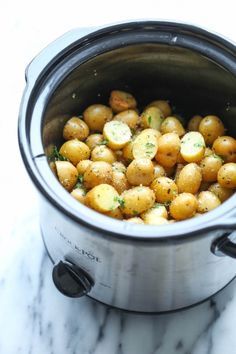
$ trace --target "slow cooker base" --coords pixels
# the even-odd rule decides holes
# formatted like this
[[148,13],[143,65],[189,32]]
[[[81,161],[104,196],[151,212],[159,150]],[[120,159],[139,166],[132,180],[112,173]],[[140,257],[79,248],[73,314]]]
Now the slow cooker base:
[[[110,305],[107,304],[101,301],[94,298],[88,294],[85,296],[87,296],[92,300],[104,306],[111,308],[115,310],[122,311],[134,314],[153,315],[158,315],[176,313],[176,312],[185,311],[202,304],[210,300],[215,296],[217,295],[236,279],[236,274],[228,283],[216,292],[210,296],[200,301],[187,306],[172,310],[164,311],[154,311],[150,312],[146,311],[147,312],[141,311],[137,311],[120,308]],[[43,233],[41,230],[41,234],[45,249],[50,260],[51,260],[52,264],[55,264],[54,260],[50,254],[45,242],[44,235],[43,237]]]

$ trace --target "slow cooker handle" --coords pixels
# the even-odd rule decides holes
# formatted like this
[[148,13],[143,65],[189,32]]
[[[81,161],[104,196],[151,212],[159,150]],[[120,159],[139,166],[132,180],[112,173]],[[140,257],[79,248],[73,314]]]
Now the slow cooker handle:
[[40,74],[47,69],[49,63],[56,62],[59,56],[64,55],[65,51],[69,50],[71,45],[72,45],[82,38],[86,41],[86,36],[100,27],[86,27],[84,28],[78,28],[71,30],[58,38],[42,50],[27,66],[25,72],[25,78],[26,82],[31,82],[29,83],[33,85]]
[[69,297],[75,298],[83,296],[90,292],[91,288],[93,287],[94,283],[92,279],[85,271],[74,264],[68,261],[61,261],[54,266],[52,275],[53,281],[57,289],[63,294]]
[[216,255],[221,257],[226,255],[232,257],[232,258],[236,258],[236,243],[232,241],[236,241],[236,229],[236,220],[235,216],[231,216],[231,217],[216,225],[215,224],[215,228],[220,229],[225,229],[225,233],[220,237],[214,240],[211,247],[211,251]]

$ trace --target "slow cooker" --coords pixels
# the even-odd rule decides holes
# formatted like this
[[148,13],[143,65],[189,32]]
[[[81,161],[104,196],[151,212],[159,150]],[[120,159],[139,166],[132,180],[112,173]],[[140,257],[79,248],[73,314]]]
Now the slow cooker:
[[231,135],[236,134],[236,46],[222,37],[191,25],[161,21],[135,21],[91,29],[75,29],[58,39],[41,52],[28,66],[26,72],[26,86],[20,108],[18,132],[20,149],[25,166],[40,195],[40,225],[45,246],[54,264],[52,277],[56,287],[64,294],[72,297],[89,296],[108,305],[127,310],[147,312],[162,312],[180,309],[196,304],[210,297],[224,287],[236,276],[235,256],[236,194],[216,209],[200,217],[164,226],[146,226],[123,222],[100,214],[75,201],[56,179],[49,165],[49,147],[62,144],[62,128],[68,118],[82,112],[91,103],[107,103],[110,91],[114,88],[131,92],[143,105],[155,99],[168,99],[184,116],[189,117],[195,113],[220,115]]

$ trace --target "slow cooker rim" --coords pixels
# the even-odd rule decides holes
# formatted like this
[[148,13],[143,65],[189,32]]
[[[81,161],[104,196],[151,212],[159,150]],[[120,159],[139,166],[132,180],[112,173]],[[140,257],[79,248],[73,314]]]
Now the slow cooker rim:
[[[169,238],[174,239],[178,237],[185,238],[190,235],[194,235],[202,231],[210,230],[216,228],[216,224],[225,227],[225,222],[220,221],[214,225],[214,221],[221,216],[222,217],[231,210],[236,199],[235,195],[217,209],[201,217],[201,224],[195,220],[192,219],[180,222],[173,225],[166,225],[160,229],[160,226],[143,226],[126,223],[106,217],[82,205],[80,205],[68,195],[68,201],[63,198],[60,199],[63,203],[59,203],[60,200],[53,197],[46,188],[45,183],[34,163],[36,159],[30,154],[30,151],[26,151],[27,143],[27,139],[22,139],[23,133],[23,128],[26,124],[26,115],[24,118],[22,113],[27,107],[26,102],[27,94],[29,101],[31,92],[30,93],[26,91],[22,103],[20,114],[18,135],[21,152],[27,169],[31,177],[38,188],[43,195],[52,202],[52,204],[77,222],[82,223],[97,230],[109,233],[116,237],[121,237],[142,239],[146,240],[151,239],[165,240]],[[85,208],[94,216],[95,222],[89,222],[78,216],[79,209],[83,209]],[[208,35],[210,33],[197,27],[179,23],[174,23],[175,27],[176,26],[183,26],[183,28],[191,29],[193,33],[195,29],[202,34]],[[148,22],[143,22],[146,26],[155,24],[160,25],[168,25],[174,24],[170,22],[156,21]],[[232,44],[220,37],[213,35],[214,39],[219,38],[222,45],[229,45],[231,52],[233,48],[235,53],[235,47],[232,47]],[[114,30],[114,26],[90,33],[91,37],[98,32],[102,32],[110,30]],[[105,220],[101,222],[102,226],[99,225],[95,220],[100,218]],[[114,227],[111,228],[107,227],[108,222],[114,223]],[[182,230],[186,228],[189,231],[183,234]],[[126,24],[115,25],[115,28],[121,28],[119,27]],[[71,208],[73,203],[76,204],[76,208]],[[132,22],[127,23],[132,27]],[[220,208],[220,214],[216,212]],[[54,178],[56,183],[58,184],[57,180]],[[59,195],[55,192],[56,197]],[[36,156],[40,158],[44,156]],[[59,193],[61,194],[62,190]]]

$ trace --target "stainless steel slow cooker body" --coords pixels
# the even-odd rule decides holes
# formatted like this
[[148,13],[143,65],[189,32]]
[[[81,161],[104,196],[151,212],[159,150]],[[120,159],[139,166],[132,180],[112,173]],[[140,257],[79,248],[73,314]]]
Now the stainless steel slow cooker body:
[[92,103],[107,102],[110,89],[122,89],[132,92],[143,106],[156,97],[170,99],[171,103],[178,108],[178,112],[188,117],[195,113],[213,113],[221,116],[232,135],[236,133],[236,47],[224,39],[199,28],[184,24],[155,21],[140,21],[110,26],[94,30],[79,29],[70,32],[47,47],[31,62],[26,71],[26,88],[22,100],[19,119],[19,144],[24,162],[30,176],[40,193],[41,211],[40,222],[45,245],[54,263],[53,279],[58,289],[68,296],[77,297],[86,294],[106,304],[131,311],[156,312],[175,310],[195,304],[215,294],[235,277],[236,265],[233,259],[236,255],[234,240],[236,194],[215,210],[197,218],[165,226],[142,226],[115,220],[99,214],[74,200],[61,186],[49,168],[48,157],[51,146],[62,143],[62,126],[71,114],[80,114],[86,106]]

